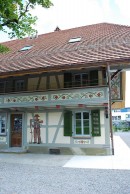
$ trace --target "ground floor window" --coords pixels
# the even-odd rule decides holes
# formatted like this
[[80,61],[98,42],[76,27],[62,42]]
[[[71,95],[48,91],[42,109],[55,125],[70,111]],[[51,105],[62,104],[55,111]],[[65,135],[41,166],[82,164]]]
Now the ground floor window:
[[74,111],[76,112],[70,111],[68,110],[64,112],[64,136],[73,136],[71,137],[80,136],[101,136],[100,116],[100,110],[98,109],[94,110],[88,111]]
[[89,112],[75,112],[74,118],[75,126],[74,124],[75,128],[74,126],[75,135],[90,135],[90,121],[89,119],[90,115],[89,117]]
[[0,135],[5,135],[6,133],[6,115],[4,114],[0,114]]

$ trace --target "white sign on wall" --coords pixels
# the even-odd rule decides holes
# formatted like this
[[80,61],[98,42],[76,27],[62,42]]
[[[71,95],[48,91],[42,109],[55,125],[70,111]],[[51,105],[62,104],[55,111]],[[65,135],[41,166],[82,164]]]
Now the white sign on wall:
[[76,139],[75,141],[74,139],[74,144],[90,144],[90,140],[88,139]]
[[6,137],[0,137],[0,142],[6,142]]

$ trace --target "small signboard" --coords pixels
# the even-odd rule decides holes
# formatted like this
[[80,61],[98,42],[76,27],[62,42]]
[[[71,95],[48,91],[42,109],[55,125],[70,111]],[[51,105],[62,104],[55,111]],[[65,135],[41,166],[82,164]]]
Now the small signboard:
[[6,137],[4,137],[0,136],[0,142],[6,142]]

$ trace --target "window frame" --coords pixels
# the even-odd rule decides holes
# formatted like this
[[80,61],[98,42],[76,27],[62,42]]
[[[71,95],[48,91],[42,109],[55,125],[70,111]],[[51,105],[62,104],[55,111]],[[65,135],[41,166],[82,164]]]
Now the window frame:
[[[6,120],[7,116],[6,113],[0,113],[0,132],[0,136],[5,136],[7,133],[7,125]],[[2,117],[4,117],[4,123],[1,122],[2,121]],[[2,132],[2,128],[6,129],[4,130],[6,131]],[[4,124],[4,126],[1,125]]]
[[24,91],[25,89],[25,80],[23,79],[18,79],[14,80],[14,90],[17,92]]
[[[91,137],[91,112],[87,110],[81,110],[83,111],[79,110],[77,110],[73,112],[73,137]],[[80,134],[76,134],[76,113],[81,113],[81,129],[82,133]],[[83,114],[84,113],[88,113],[89,115],[89,120],[88,118],[89,123],[88,127],[89,125],[89,134],[85,134],[84,131],[84,126],[83,121],[84,123]]]
[[[74,86],[80,86],[78,87],[83,86],[88,86],[90,82],[90,73],[88,72],[85,73],[85,72],[81,73],[75,73],[73,76],[73,80]],[[84,75],[87,75],[88,79],[86,79],[86,84],[83,83],[84,79],[83,78]],[[77,83],[76,79],[76,76],[79,76],[80,78],[80,79]]]

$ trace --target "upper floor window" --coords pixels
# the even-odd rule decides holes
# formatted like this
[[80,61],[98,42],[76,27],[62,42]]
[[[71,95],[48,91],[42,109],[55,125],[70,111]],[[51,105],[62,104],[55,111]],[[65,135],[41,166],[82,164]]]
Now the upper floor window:
[[23,91],[25,88],[25,84],[24,80],[15,80],[15,84],[14,88],[15,86],[15,91]]
[[98,85],[98,70],[92,70],[92,71],[77,73],[73,73],[67,72],[69,73],[64,73],[64,87],[74,87],[78,86],[78,87],[82,86],[80,87],[85,86],[94,86]]
[[0,93],[5,93],[9,91],[9,81],[2,80],[4,81],[0,81]]
[[3,81],[4,82],[0,82],[0,93],[4,93],[5,89],[5,82]]
[[80,74],[75,74],[74,77],[74,82],[75,86],[83,86],[88,85],[89,81],[89,74],[87,73],[84,73]]

